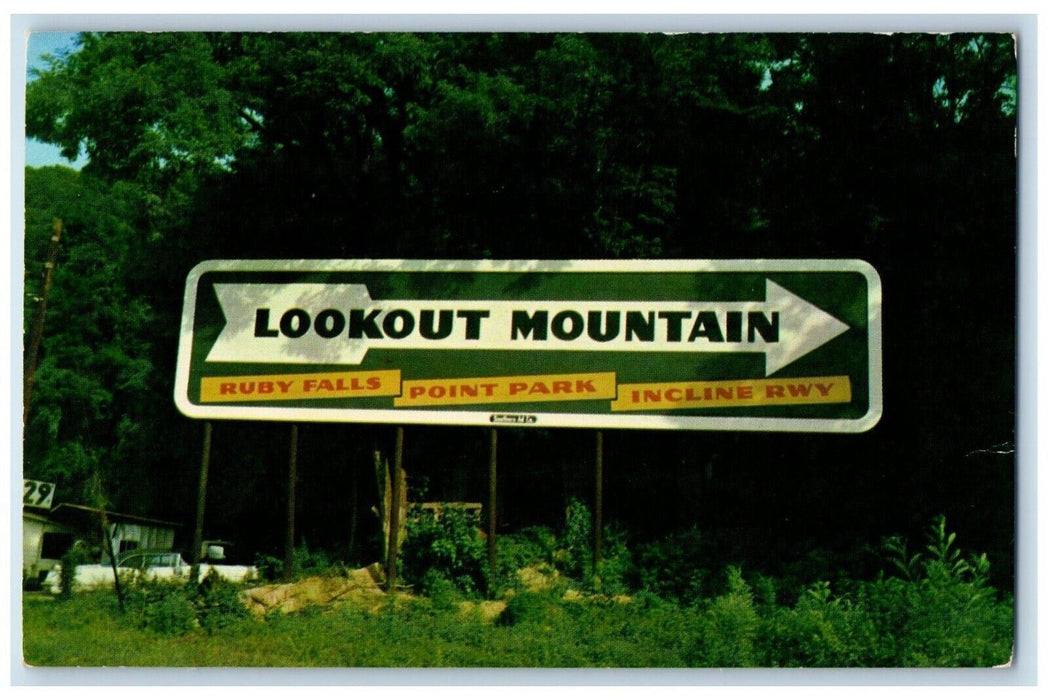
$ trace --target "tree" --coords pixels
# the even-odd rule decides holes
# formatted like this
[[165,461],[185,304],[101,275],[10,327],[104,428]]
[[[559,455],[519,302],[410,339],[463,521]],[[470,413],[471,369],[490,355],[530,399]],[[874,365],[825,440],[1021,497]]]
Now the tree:
[[[963,530],[991,532],[1001,552],[972,537],[1008,570],[1013,460],[970,457],[1011,438],[1014,425],[1015,56],[1010,35],[653,34],[115,33],[83,35],[79,51],[52,64],[27,87],[28,133],[91,158],[81,175],[33,173],[26,193],[75,188],[82,196],[30,207],[41,223],[62,215],[69,228],[41,376],[47,387],[27,432],[27,465],[60,473],[102,461],[123,475],[152,474],[157,493],[189,492],[198,439],[169,403],[185,274],[208,258],[589,258],[594,257],[863,258],[880,271],[884,290],[886,415],[873,433],[842,440],[817,436],[743,435],[608,436],[631,475],[610,474],[607,492],[639,531],[653,533],[695,518],[696,489],[715,488],[701,478],[683,479],[670,498],[659,490],[674,473],[715,472],[716,497],[702,517],[711,528],[746,525],[756,532],[789,532],[797,544],[811,538],[841,547],[945,513]],[[264,425],[216,427],[216,482],[227,521],[262,542],[275,497],[267,485],[283,466]],[[333,426],[310,428],[317,441],[303,440],[303,499],[313,499],[303,529],[338,516],[324,489],[345,482],[347,459],[368,460],[381,431],[361,427],[350,446]],[[434,453],[472,460],[471,447],[442,437],[413,457],[437,474]],[[537,433],[529,441],[578,469],[570,435]],[[117,491],[113,499],[157,507],[159,495]],[[635,512],[634,502],[674,498],[672,507]],[[33,222],[26,255],[38,255],[44,232]],[[556,511],[529,490],[529,508]],[[745,544],[755,557],[768,542],[758,536]],[[974,492],[989,493],[987,507],[973,508]],[[220,445],[258,445],[257,454]],[[528,451],[506,450],[510,463]]]

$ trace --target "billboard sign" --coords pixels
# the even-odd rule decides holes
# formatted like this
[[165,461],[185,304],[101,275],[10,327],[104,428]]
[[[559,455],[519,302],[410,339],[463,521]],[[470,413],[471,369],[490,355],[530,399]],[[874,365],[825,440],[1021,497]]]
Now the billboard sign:
[[202,262],[188,275],[176,375],[175,403],[187,417],[219,419],[452,424],[503,424],[569,427],[860,432],[871,428],[881,415],[880,279],[872,267],[859,260],[484,261],[397,260],[224,260]]

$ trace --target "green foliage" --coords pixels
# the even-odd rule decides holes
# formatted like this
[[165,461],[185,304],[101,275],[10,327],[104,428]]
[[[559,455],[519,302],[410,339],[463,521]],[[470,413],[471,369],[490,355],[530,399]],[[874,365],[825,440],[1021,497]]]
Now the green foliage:
[[593,577],[592,586],[595,592],[611,595],[626,594],[629,590],[629,584],[635,577],[633,558],[629,548],[625,531],[609,525],[604,530],[604,535],[602,539],[602,557],[598,568]]
[[200,627],[209,632],[213,632],[235,624],[248,615],[241,593],[241,587],[223,578],[212,570],[202,578],[195,588],[190,584],[190,591]]
[[233,625],[249,615],[240,595],[240,587],[210,571],[198,584],[181,580],[160,580],[137,575],[126,581],[126,606],[128,619],[137,627],[163,635],[183,635],[198,629],[213,633]]
[[311,549],[306,541],[302,540],[301,544],[295,548],[293,559],[293,577],[297,577],[329,573],[335,568],[335,564],[325,550],[317,548]]
[[88,553],[82,543],[77,542],[64,553],[60,561],[61,566],[60,571],[60,584],[61,588],[57,595],[59,598],[66,599],[70,598],[73,594],[74,584],[76,576],[76,566],[88,562]]
[[[377,609],[346,605],[336,615],[319,612],[274,616],[256,624],[236,624],[246,614],[235,602],[235,587],[206,579],[199,585],[136,581],[130,588],[128,614],[121,617],[110,592],[87,593],[68,600],[27,597],[24,612],[27,663],[49,665],[300,666],[479,667],[985,667],[1009,660],[1013,625],[1011,598],[998,595],[975,573],[983,557],[955,557],[956,542],[938,519],[916,564],[920,572],[914,580],[881,576],[870,582],[811,583],[792,606],[774,603],[775,580],[754,573],[752,586],[738,566],[724,569],[720,594],[683,605],[644,590],[625,603],[601,595],[565,599],[559,590],[521,591],[510,597],[493,623],[476,612],[462,612],[460,591],[433,568],[425,574],[432,598],[390,597]],[[954,565],[965,560],[971,571]]]
[[498,581],[503,582],[511,582],[519,569],[532,566],[552,570],[557,549],[557,537],[551,528],[540,526],[532,526],[516,532],[498,535]]
[[428,587],[439,582],[449,582],[466,595],[475,595],[487,589],[488,579],[485,544],[480,534],[478,516],[465,510],[447,507],[439,514],[420,508],[412,510],[407,520],[407,536],[401,550],[401,574],[406,582],[415,586],[421,593],[427,593]]
[[520,532],[499,538],[499,564],[498,581],[506,585],[512,585],[519,568],[534,567],[541,573],[562,575],[573,579],[587,589],[606,594],[618,594],[627,592],[633,571],[632,556],[627,545],[625,532],[613,527],[605,527],[600,571],[593,571],[593,519],[589,508],[577,498],[572,498],[565,510],[564,526],[559,536],[546,527],[526,528]]
[[766,665],[776,667],[847,667],[862,666],[870,657],[870,651],[876,640],[872,623],[864,609],[855,606],[851,599],[833,596],[829,582],[818,582],[803,593],[793,608],[770,608],[762,619],[761,655]]
[[[26,474],[57,483],[64,500],[76,502],[89,475],[101,472],[116,510],[187,522],[199,458],[198,428],[178,416],[170,398],[186,270],[207,258],[370,258],[426,255],[434,258],[747,257],[850,256],[858,249],[876,263],[893,299],[959,299],[972,289],[971,270],[986,268],[977,298],[952,314],[929,302],[901,315],[894,337],[909,338],[907,366],[930,385],[948,387],[906,407],[879,450],[855,451],[813,435],[783,444],[756,439],[739,462],[725,455],[705,513],[722,532],[742,511],[757,532],[778,526],[787,478],[793,516],[850,503],[855,492],[865,497],[850,534],[861,533],[875,513],[887,523],[931,507],[923,501],[947,471],[955,487],[933,492],[947,505],[967,500],[972,487],[986,495],[985,521],[997,572],[1008,571],[1012,515],[1011,462],[1005,456],[994,480],[958,467],[988,434],[998,440],[1013,427],[1014,295],[1016,60],[1009,34],[881,35],[226,33],[127,33],[83,34],[77,51],[34,76],[27,88],[27,133],[90,160],[82,172],[59,168],[26,169],[25,319],[33,318],[53,218],[66,222],[49,308],[40,365],[24,441]],[[688,604],[720,591],[715,571],[734,556],[718,556],[696,530],[636,549],[636,570],[611,536],[600,572],[591,571],[591,520],[580,504],[572,506],[558,546],[499,539],[507,563],[542,561],[600,591],[619,591],[622,578],[670,602]],[[937,535],[936,551],[894,551],[899,578],[866,593],[893,622],[909,625],[915,607],[951,598],[989,614],[984,561],[958,555],[948,536]],[[230,424],[214,449],[231,465],[224,488],[212,488],[210,508],[261,551],[279,539],[272,496],[279,463],[254,428]],[[829,549],[795,557],[794,581],[751,578],[755,606],[800,602],[812,581],[833,580],[836,594],[857,603],[857,587],[840,587]],[[317,459],[304,483],[321,493],[304,515],[324,524],[325,539],[345,536],[330,524],[345,515],[327,497],[345,470],[345,459]],[[973,324],[996,341],[966,346],[965,365],[987,369],[967,378],[964,393],[994,397],[994,406],[956,400],[957,363],[942,361],[939,346]],[[691,522],[695,480],[666,495],[668,508],[631,508],[634,525]],[[665,484],[678,463],[656,448],[647,464],[651,482]],[[907,489],[879,476],[900,454],[914,460]],[[296,572],[325,570],[321,549],[296,557]],[[443,578],[464,589],[482,589],[473,573]],[[724,455],[742,454],[729,434],[715,446]],[[925,269],[930,259],[950,261],[950,275]],[[335,439],[319,455],[343,454],[346,443]],[[267,576],[279,578],[283,562],[266,560]],[[844,450],[855,463],[847,470],[835,469]],[[924,600],[903,582],[925,586]]]
[[499,624],[511,626],[518,625],[526,625],[539,626],[546,629],[552,629],[565,615],[563,604],[549,591],[521,591],[512,596],[507,602],[505,608],[497,619]]
[[638,588],[683,604],[689,604],[703,594],[703,583],[710,574],[703,564],[708,558],[708,551],[704,545],[704,538],[699,529],[694,527],[682,532],[674,533],[639,547],[636,567],[637,577],[636,584]]
[[[304,539],[299,546],[293,551],[291,577],[295,578],[330,573],[337,569],[337,563],[332,560],[328,552],[321,549],[311,549]],[[285,560],[269,554],[258,552],[255,556],[253,563],[257,570],[260,578],[265,581],[278,581],[284,578]]]
[[272,555],[261,553],[256,553],[253,564],[256,569],[261,580],[269,582],[280,580],[282,578],[284,569],[284,561]]
[[192,595],[185,581],[149,580],[139,577],[133,580],[125,581],[125,604],[129,617],[137,627],[156,633],[170,635],[180,635],[198,628],[197,611],[192,599]]
[[441,571],[431,568],[424,573],[418,585],[418,589],[426,595],[434,610],[445,611],[456,609],[463,598],[463,591]]
[[999,600],[997,593],[988,585],[989,563],[985,554],[966,557],[956,545],[956,533],[947,532],[944,516],[938,516],[928,529],[924,551],[911,557],[905,557],[905,544],[897,538],[886,541],[888,560],[910,578],[880,577],[861,586],[859,596],[875,626],[878,657],[888,665],[915,666],[975,666],[1004,663],[1011,654],[1014,627],[1013,608],[1009,595]]
[[754,604],[752,592],[738,568],[730,566],[727,570],[727,592],[715,598],[706,605],[699,619],[700,633],[695,641],[697,647],[693,652],[696,665],[718,667],[750,667],[758,665],[756,650],[757,635],[760,629],[760,621]]
[[554,553],[554,563],[556,568],[568,576],[584,581],[592,581],[592,517],[589,507],[574,496],[569,502],[565,510],[565,521],[558,548]]

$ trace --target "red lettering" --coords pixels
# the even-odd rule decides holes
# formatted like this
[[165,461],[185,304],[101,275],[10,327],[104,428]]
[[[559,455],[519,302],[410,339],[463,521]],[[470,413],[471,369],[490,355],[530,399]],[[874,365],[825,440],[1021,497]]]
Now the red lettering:
[[816,383],[815,386],[822,396],[825,397],[829,395],[830,391],[834,385],[833,383],[827,384]]
[[509,386],[509,391],[510,395],[515,395],[526,390],[529,386],[523,382],[511,382]]
[[784,394],[785,390],[783,386],[779,385],[767,385],[765,388],[766,398],[770,399],[773,398],[784,398]]
[[595,393],[598,391],[593,384],[593,380],[576,380],[576,393]]
[[749,386],[741,386],[736,388],[736,395],[738,399],[752,399],[753,395],[753,387]]
[[220,384],[219,391],[220,395],[232,394],[236,394],[236,386],[234,382],[222,382]]
[[563,393],[571,393],[571,381],[556,381],[552,383],[552,385],[554,394]]

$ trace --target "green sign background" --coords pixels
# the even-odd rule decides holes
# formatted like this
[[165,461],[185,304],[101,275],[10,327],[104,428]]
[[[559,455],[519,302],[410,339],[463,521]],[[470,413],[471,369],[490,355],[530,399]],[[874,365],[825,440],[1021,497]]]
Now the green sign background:
[[[485,424],[493,414],[530,414],[538,425],[571,425],[608,427],[782,430],[856,432],[871,428],[880,417],[880,281],[874,269],[862,261],[520,261],[210,261],[197,266],[188,278],[175,402],[190,417],[274,420]],[[203,377],[400,369],[403,381],[423,379],[614,372],[618,383],[761,379],[765,377],[764,353],[525,350],[420,350],[371,348],[359,365],[204,361],[226,322],[214,290],[215,283],[281,283],[364,284],[373,299],[393,308],[395,301],[424,299],[630,301],[763,301],[769,279],[850,326],[847,331],[775,372],[773,378],[848,375],[853,389],[849,404],[829,404],[699,408],[611,413],[608,399],[575,401],[394,408],[392,397],[313,399],[202,404],[199,383]]]

